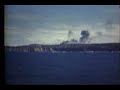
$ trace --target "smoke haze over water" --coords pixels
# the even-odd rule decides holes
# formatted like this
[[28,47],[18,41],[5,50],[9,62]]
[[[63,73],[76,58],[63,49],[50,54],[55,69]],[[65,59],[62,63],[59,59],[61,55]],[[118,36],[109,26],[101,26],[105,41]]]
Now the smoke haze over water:
[[[120,29],[119,27],[120,25],[118,17],[120,16],[119,13],[120,11],[117,5],[69,5],[70,6],[64,5],[16,5],[6,5],[5,8],[5,45],[14,45],[12,46],[20,45],[36,43],[37,44],[58,44],[69,39],[74,39],[83,43],[88,43],[90,39],[90,43],[105,43],[120,42],[119,38],[120,36]],[[79,34],[84,30],[87,30],[90,34],[87,36],[83,34]],[[70,30],[69,35],[68,34],[68,30]],[[73,26],[72,28],[70,27]]]

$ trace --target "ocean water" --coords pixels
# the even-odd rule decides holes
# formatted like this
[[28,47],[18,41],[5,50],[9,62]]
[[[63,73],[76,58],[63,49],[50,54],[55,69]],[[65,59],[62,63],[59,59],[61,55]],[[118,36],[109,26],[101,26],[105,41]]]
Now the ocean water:
[[5,55],[5,78],[6,84],[19,84],[17,85],[22,84],[42,85],[45,84],[53,85],[51,84],[58,85],[65,84],[63,85],[69,84],[88,85],[93,85],[91,84],[100,85],[109,85],[120,84],[120,64],[119,53],[117,52],[112,53],[106,52],[91,53],[77,52],[63,52],[65,53],[60,52],[56,53],[48,52],[44,53],[34,52],[6,52]]

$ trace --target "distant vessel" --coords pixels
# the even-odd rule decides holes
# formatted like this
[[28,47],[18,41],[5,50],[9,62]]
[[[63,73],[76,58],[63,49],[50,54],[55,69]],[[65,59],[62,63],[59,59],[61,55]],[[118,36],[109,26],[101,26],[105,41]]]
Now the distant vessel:
[[36,46],[32,45],[20,46],[13,47],[15,46],[6,46],[5,49],[6,51],[15,52],[52,52],[63,51],[68,52],[69,50],[69,52],[73,51],[77,51],[78,52],[82,51],[90,53],[103,51],[106,52],[112,52],[110,53],[115,52],[120,52],[120,43],[110,43],[96,44],[68,44],[62,43],[59,45],[40,45]]

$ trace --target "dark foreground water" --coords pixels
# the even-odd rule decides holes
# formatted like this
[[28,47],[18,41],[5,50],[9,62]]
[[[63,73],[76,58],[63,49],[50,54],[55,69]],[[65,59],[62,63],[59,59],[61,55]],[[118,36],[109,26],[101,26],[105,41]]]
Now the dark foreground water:
[[120,68],[119,53],[116,52],[114,53],[101,52],[97,53],[86,53],[76,52],[56,53],[50,53],[52,52],[46,53],[38,53],[32,52],[34,53],[28,52],[17,52],[19,53],[11,52],[6,52],[6,66],[5,64],[6,68],[6,83],[9,84],[38,84],[36,85],[43,84],[91,84],[89,85],[94,84],[120,84]]

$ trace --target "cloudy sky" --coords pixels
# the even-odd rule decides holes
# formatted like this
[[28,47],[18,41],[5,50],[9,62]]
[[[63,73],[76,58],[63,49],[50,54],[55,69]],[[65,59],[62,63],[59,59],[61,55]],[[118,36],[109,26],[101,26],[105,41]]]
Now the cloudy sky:
[[88,30],[90,33],[91,43],[105,43],[116,42],[120,42],[119,36],[120,37],[119,31],[120,33],[120,23],[119,21],[120,17],[120,13],[119,6],[117,5],[6,5],[5,8],[5,45],[11,45],[15,46],[18,45],[37,44],[58,44],[68,39],[67,35],[69,30],[70,30],[74,33],[74,37],[77,41],[81,37],[79,33],[83,30]]

